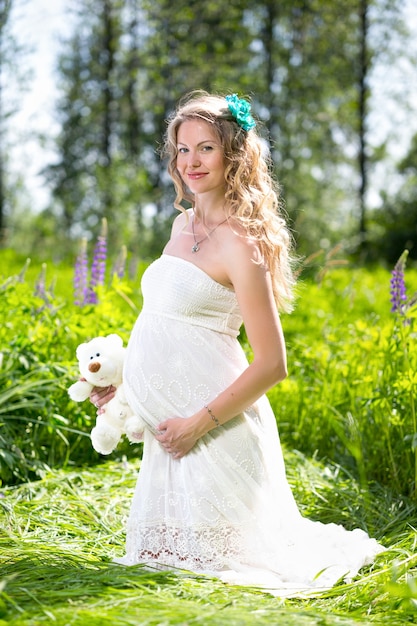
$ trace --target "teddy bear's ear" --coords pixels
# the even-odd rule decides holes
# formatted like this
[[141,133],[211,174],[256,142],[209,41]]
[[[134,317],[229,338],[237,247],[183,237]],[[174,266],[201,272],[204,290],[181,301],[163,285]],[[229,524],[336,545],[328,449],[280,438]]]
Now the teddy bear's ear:
[[106,336],[106,341],[110,342],[114,347],[122,347],[123,345],[123,341],[121,337],[119,335],[115,334],[110,334]]
[[88,345],[87,343],[83,343],[79,345],[78,346],[76,350],[76,356],[78,360],[80,360],[86,349]]

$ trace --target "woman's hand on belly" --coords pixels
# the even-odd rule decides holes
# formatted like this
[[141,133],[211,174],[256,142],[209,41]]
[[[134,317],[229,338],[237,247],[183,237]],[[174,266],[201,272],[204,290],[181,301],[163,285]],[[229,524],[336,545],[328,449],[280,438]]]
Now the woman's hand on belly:
[[171,454],[174,459],[179,459],[186,455],[194,446],[199,437],[193,426],[193,421],[189,418],[170,418],[159,424],[158,429],[159,433],[155,437],[168,454]]

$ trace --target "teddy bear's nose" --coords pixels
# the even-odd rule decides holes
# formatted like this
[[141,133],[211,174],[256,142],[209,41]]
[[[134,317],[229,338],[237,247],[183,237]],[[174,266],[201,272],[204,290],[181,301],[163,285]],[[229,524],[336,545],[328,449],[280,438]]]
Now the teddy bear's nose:
[[93,373],[95,373],[99,371],[101,366],[99,362],[95,361],[91,363],[90,363],[88,367],[89,371]]

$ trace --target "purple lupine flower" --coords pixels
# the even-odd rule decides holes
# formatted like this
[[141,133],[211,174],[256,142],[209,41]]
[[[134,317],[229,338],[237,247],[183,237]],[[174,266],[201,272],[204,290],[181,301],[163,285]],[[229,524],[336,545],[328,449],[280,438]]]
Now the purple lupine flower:
[[391,312],[403,314],[407,300],[406,289],[404,277],[404,273],[405,265],[408,254],[408,250],[405,250],[400,257],[395,265],[391,275],[390,286],[391,299],[390,300],[392,305]]
[[35,295],[45,300],[47,300],[48,299],[46,293],[46,263],[43,263],[42,266],[41,271],[36,281],[35,286]]
[[98,298],[96,290],[97,286],[101,286],[104,285],[107,253],[107,221],[104,217],[102,223],[102,228],[101,233],[98,237],[94,250],[91,272],[90,286],[88,292],[88,303],[93,304],[97,304]]
[[79,255],[77,257],[75,265],[74,284],[74,303],[78,306],[82,306],[86,303],[88,294],[88,269],[87,246],[87,242],[86,238],[83,238],[81,244]]

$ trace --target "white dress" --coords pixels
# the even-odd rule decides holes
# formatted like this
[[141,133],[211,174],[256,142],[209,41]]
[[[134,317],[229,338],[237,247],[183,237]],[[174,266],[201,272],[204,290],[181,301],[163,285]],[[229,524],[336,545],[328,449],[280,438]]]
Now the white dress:
[[165,568],[178,568],[214,575],[227,582],[260,586],[278,595],[332,587],[341,577],[350,578],[384,549],[361,530],[347,531],[341,526],[311,521],[301,516],[287,481],[275,418],[266,395],[243,413],[205,435],[185,457],[175,461],[153,437],[153,429],[166,418],[190,416],[212,401],[249,365],[237,338],[242,321],[234,292],[218,283],[191,262],[164,254],[147,268],[142,280],[144,304],[131,335],[127,350],[124,375],[127,398],[131,407],[150,426],[145,432],[143,457],[127,527],[126,554],[119,562],[129,565],[143,563]]

